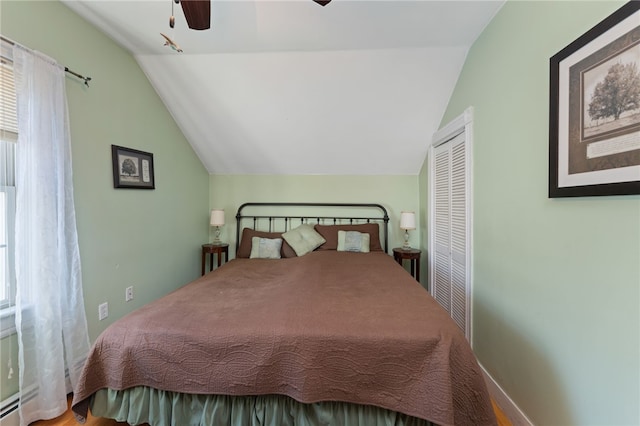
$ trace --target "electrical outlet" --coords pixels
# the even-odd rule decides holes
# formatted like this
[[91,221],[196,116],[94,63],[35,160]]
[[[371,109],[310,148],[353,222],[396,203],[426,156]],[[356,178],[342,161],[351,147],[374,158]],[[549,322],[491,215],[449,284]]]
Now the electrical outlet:
[[125,293],[125,301],[127,302],[132,300],[134,296],[133,295],[133,286],[130,286],[126,288]]
[[99,320],[103,320],[108,317],[108,303],[106,302],[99,305]]

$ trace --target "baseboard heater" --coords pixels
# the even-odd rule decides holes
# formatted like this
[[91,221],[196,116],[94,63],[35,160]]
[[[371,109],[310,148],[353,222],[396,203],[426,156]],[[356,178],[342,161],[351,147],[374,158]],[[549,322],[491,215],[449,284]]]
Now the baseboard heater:
[[29,404],[37,395],[37,388],[32,388],[32,389],[22,394],[19,392],[6,399],[0,403],[0,426],[20,426],[20,421],[18,408],[21,401],[25,409],[29,409]]
[[[18,408],[22,399],[23,408],[27,411],[29,410],[30,401],[31,403],[37,395],[37,387],[34,386],[25,392],[18,392],[11,396],[0,402],[0,426],[19,426],[20,424],[19,412]],[[65,370],[65,378],[67,394],[71,393],[72,389],[69,377],[68,370]]]
[[2,422],[2,426],[5,426],[5,419],[13,413],[15,412],[17,416],[18,407],[20,399],[19,393],[17,393],[1,402],[0,403],[0,422]]

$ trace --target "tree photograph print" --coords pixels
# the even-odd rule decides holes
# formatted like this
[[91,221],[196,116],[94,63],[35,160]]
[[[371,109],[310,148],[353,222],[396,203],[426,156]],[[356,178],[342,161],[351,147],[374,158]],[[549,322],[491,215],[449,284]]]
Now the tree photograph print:
[[[585,91],[590,102],[585,103],[585,109],[588,116],[584,130],[585,137],[605,131],[608,123],[614,122],[626,114],[631,119],[629,124],[640,122],[640,71],[637,60],[625,62],[618,60],[612,65],[607,64],[606,74],[603,78],[599,79],[591,91]],[[635,51],[637,57],[640,46],[636,46]],[[585,73],[585,81],[588,81],[589,73]],[[619,124],[624,127],[624,122]],[[598,76],[603,75],[599,72]]]
[[138,158],[125,155],[120,155],[118,160],[120,164],[120,182],[139,182],[139,173]]
[[[593,142],[586,147],[586,159],[593,159],[636,150],[640,153],[640,93],[640,43],[583,74],[583,95],[582,99],[583,111],[581,142],[586,143]],[[615,156],[606,161],[593,161],[592,170],[617,167],[623,167],[640,164],[638,161],[632,162],[633,156]]]

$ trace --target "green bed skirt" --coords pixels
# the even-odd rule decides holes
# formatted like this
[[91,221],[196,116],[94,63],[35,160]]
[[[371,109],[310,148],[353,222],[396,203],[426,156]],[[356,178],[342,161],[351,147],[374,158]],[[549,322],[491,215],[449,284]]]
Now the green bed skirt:
[[339,402],[323,402],[308,404],[301,403],[289,397],[278,395],[254,396],[199,395],[163,391],[145,387],[137,387],[122,391],[102,389],[93,396],[90,407],[93,416],[110,418],[133,425],[148,424],[152,426],[197,426],[318,426],[322,425],[349,426],[433,426],[428,421],[377,407]]

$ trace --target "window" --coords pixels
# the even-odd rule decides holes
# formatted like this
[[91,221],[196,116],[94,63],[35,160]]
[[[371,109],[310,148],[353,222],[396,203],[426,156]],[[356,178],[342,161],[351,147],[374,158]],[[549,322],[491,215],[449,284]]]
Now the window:
[[3,57],[0,63],[0,309],[14,304],[15,300],[14,236],[15,226],[15,149],[17,141],[18,130],[13,69],[10,63]]

